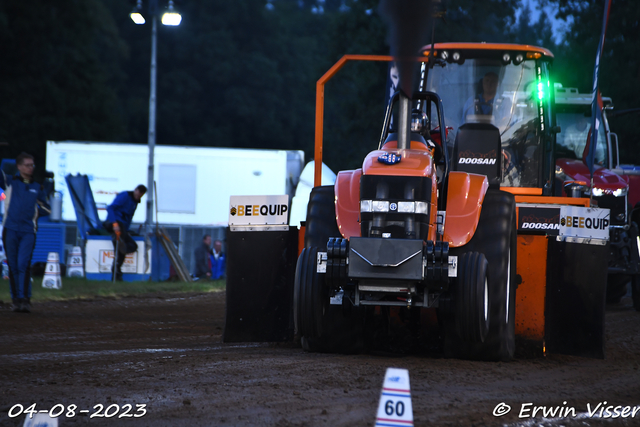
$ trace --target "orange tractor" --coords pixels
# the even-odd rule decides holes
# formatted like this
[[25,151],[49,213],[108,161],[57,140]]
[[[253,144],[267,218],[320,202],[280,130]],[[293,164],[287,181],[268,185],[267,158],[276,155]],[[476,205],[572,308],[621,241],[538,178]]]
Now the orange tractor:
[[446,356],[486,360],[508,360],[514,357],[517,338],[532,345],[541,355],[544,351],[604,357],[604,296],[607,272],[609,210],[590,207],[590,200],[571,190],[573,182],[562,182],[565,192],[579,197],[555,197],[554,139],[557,132],[553,115],[549,71],[553,56],[548,50],[527,45],[454,43],[428,46],[422,50],[419,84],[411,99],[399,92],[390,98],[378,147],[366,156],[360,169],[339,172],[334,186],[321,186],[324,96],[324,84],[349,60],[393,61],[391,57],[346,55],[317,82],[315,166],[315,187],[310,195],[302,249],[296,266],[293,296],[293,317],[296,331],[306,351],[352,351],[364,343],[374,346],[394,331],[395,324],[407,324],[413,338],[436,337]]

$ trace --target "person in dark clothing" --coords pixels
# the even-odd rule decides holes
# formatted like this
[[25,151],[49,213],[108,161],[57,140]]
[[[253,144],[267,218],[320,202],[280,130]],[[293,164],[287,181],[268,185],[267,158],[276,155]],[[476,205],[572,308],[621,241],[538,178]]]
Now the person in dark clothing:
[[137,244],[129,233],[129,228],[131,224],[134,214],[142,196],[146,193],[147,189],[144,185],[139,185],[133,191],[123,192],[119,193],[111,204],[107,208],[107,218],[104,224],[105,229],[112,234],[112,238],[116,262],[112,268],[112,272],[115,276],[115,280],[122,281],[123,278],[121,269],[127,254],[136,252],[138,248]]
[[0,173],[0,186],[6,194],[2,236],[8,264],[11,294],[14,312],[31,312],[31,285],[30,268],[32,255],[35,244],[38,217],[47,215],[51,212],[43,186],[33,181],[34,159],[31,155],[23,152],[16,159],[18,173],[8,180],[4,172]]
[[212,274],[211,273],[211,262],[210,255],[212,254],[211,247],[212,240],[210,235],[205,235],[202,240],[202,244],[197,247],[194,252],[195,262],[195,269],[194,276],[200,279],[210,279]]

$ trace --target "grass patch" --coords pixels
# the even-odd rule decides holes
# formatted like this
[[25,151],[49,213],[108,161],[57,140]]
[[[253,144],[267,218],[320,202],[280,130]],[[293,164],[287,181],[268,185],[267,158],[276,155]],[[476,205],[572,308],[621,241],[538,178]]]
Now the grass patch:
[[[222,279],[214,281],[198,281],[190,283],[184,282],[156,282],[150,281],[128,282],[95,281],[84,278],[62,278],[62,288],[58,290],[42,288],[42,277],[34,277],[32,288],[32,299],[36,301],[66,300],[73,299],[91,299],[97,297],[122,297],[135,295],[159,293],[213,292],[222,291],[226,286],[226,280]],[[7,302],[11,301],[9,280],[0,280],[0,300]]]

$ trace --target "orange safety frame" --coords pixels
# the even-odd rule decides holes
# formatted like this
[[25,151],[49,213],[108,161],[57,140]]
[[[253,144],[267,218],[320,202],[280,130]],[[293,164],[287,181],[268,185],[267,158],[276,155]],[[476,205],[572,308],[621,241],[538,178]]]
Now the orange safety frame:
[[393,61],[393,57],[380,55],[344,55],[341,59],[332,66],[316,83],[316,109],[315,132],[315,145],[314,160],[315,164],[314,175],[314,187],[321,186],[322,168],[323,144],[324,96],[324,87],[327,81],[331,79],[348,61],[363,61],[388,62]]

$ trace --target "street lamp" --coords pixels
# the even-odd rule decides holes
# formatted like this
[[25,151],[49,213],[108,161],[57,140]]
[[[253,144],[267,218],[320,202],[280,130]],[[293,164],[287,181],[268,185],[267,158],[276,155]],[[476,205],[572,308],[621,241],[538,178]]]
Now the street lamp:
[[[158,4],[158,0],[148,0],[148,15],[152,21],[151,45],[150,83],[149,116],[148,145],[149,149],[147,197],[146,218],[146,233],[149,234],[152,228],[153,212],[154,184],[154,153],[156,137],[156,91],[157,53],[157,19],[159,11]],[[180,24],[181,20],[181,15],[175,10],[173,0],[169,0],[167,8],[162,17],[162,21],[163,25],[176,26]],[[138,25],[144,24],[146,21],[142,13],[142,0],[137,0],[136,5],[130,15],[134,23]]]
[[182,18],[180,14],[174,10],[173,0],[169,0],[167,11],[163,14],[162,19],[162,24],[169,26],[178,26],[180,23]]

